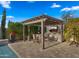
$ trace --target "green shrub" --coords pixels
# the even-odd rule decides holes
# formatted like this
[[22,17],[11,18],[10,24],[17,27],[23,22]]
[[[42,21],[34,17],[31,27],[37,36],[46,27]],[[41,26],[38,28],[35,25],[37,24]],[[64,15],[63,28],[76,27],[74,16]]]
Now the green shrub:
[[65,24],[64,37],[66,41],[70,41],[70,39],[73,35],[75,37],[74,41],[75,39],[78,43],[79,41],[79,28],[78,21],[79,23],[79,18],[73,18],[75,19],[70,19],[68,23]]
[[21,23],[17,22],[11,22],[9,21],[8,25],[8,29],[7,30],[9,35],[11,32],[15,32],[16,34],[16,38],[21,39],[22,39],[23,33],[23,27]]

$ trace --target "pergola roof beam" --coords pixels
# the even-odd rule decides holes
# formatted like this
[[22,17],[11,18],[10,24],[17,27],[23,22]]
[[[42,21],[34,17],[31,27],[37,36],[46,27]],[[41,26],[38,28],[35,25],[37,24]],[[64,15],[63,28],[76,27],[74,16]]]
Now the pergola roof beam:
[[43,19],[37,20],[25,23],[22,24],[25,25],[26,25],[38,23],[42,21],[42,20],[45,21],[47,19],[45,18]]

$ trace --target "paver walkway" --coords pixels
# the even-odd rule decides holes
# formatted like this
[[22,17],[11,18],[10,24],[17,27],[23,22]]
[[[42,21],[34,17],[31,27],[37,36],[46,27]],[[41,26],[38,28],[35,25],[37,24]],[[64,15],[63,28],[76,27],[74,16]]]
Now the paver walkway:
[[46,49],[42,50],[40,45],[36,43],[26,41],[24,42],[19,42],[11,44],[11,45],[16,51],[17,52],[19,53],[21,57],[26,58],[24,57],[29,58],[27,57],[34,58],[56,58],[54,57],[59,58],[74,58],[78,57],[79,59],[79,47],[73,46],[69,46],[69,44],[65,42],[63,43],[58,44]]

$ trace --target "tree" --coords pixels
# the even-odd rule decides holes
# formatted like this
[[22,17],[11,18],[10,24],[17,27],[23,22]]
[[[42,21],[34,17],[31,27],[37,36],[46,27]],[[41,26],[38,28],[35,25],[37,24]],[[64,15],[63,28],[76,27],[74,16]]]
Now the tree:
[[23,27],[21,23],[17,22],[13,22],[9,21],[8,24],[8,34],[13,33],[11,32],[15,32],[16,33],[16,37],[19,39],[22,39],[23,33]]
[[2,16],[1,27],[2,39],[5,39],[6,37],[6,27],[5,29],[6,21],[6,9],[4,7],[3,15]]
[[71,33],[72,33],[70,28],[71,28],[73,24],[71,24],[71,22],[73,18],[73,12],[69,12],[71,11],[67,12],[64,12],[61,17],[62,17],[62,18],[64,22],[64,39],[68,39],[71,35]]
[[63,13],[61,17],[64,21],[66,24],[69,20],[70,19],[71,19],[73,15],[73,13],[71,12],[66,12],[64,13]]
[[64,37],[67,41],[71,40],[69,39],[74,36],[75,37],[77,38],[73,40],[76,40],[78,43],[79,41],[78,37],[79,39],[79,18],[73,18],[69,20],[69,22],[65,24],[65,26]]

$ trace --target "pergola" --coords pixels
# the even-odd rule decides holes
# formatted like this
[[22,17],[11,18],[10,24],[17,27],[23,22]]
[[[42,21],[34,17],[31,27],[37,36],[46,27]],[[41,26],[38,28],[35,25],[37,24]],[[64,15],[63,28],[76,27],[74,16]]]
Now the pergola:
[[[42,16],[38,16],[27,20],[23,21],[23,40],[25,40],[25,32],[24,28],[25,30],[25,25],[27,25],[27,27],[30,31],[31,29],[30,30],[28,25],[33,25],[31,24],[36,25],[41,25],[41,36],[42,48],[44,49],[45,48],[44,43],[44,27],[48,25],[50,26],[51,25],[61,25],[61,32],[62,34],[61,33],[62,37],[61,43],[63,39],[63,22],[61,20],[51,17],[47,15],[40,15]],[[29,38],[28,39],[29,41]]]

